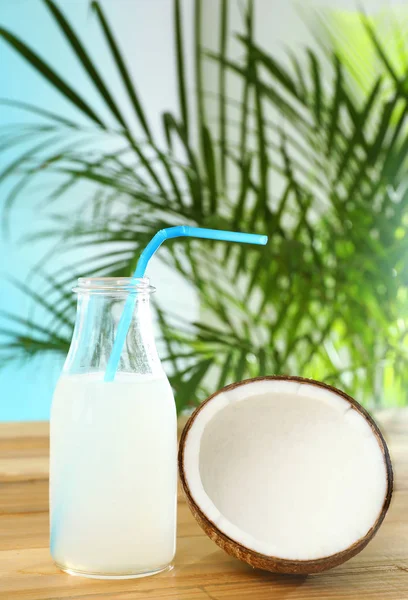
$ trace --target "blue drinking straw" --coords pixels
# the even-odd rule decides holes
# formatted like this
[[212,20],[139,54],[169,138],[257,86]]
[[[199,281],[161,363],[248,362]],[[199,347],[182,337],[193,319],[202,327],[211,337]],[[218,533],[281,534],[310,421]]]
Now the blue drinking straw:
[[[209,239],[213,240],[233,242],[263,245],[267,243],[268,237],[264,235],[200,228],[188,226],[176,226],[160,230],[151,240],[141,254],[135,271],[133,277],[136,278],[143,278],[149,261],[164,241],[168,239],[180,237],[189,237]],[[118,367],[121,355],[133,314],[136,298],[135,294],[129,294],[121,317],[119,323],[111,354],[109,358],[104,379],[105,382],[113,382]]]

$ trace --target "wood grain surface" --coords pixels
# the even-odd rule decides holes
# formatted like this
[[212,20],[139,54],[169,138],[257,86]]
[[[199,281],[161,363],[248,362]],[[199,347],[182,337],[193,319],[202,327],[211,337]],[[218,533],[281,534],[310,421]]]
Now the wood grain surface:
[[330,571],[318,575],[302,576],[275,575],[251,568],[227,555],[205,536],[192,517],[181,494],[179,500],[177,553],[174,568],[171,572],[139,580],[101,581],[69,576],[58,570],[51,561],[48,548],[48,423],[26,423],[0,424],[0,598],[6,600],[111,600],[303,600],[386,600],[408,600],[408,411],[402,410],[397,412],[385,412],[376,416],[388,443],[395,471],[395,491],[389,512],[379,532],[363,552],[346,563]]

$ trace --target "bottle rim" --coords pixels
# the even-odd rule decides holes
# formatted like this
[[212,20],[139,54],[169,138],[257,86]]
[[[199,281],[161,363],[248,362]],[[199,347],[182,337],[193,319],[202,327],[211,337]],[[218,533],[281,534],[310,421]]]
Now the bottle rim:
[[154,292],[155,288],[151,286],[149,278],[145,277],[141,278],[127,277],[82,277],[78,279],[77,286],[73,287],[73,292],[77,293],[94,294],[103,294],[140,293],[149,294]]

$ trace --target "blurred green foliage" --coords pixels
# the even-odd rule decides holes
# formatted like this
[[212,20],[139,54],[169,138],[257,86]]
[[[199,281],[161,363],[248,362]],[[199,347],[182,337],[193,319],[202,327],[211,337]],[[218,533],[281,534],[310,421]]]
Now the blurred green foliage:
[[[0,36],[88,119],[86,126],[34,104],[13,102],[36,119],[35,123],[1,131],[1,152],[9,144],[33,141],[0,175],[0,182],[16,173],[19,180],[4,200],[5,219],[33,177],[54,173],[56,182],[47,199],[52,228],[32,234],[29,242],[49,236],[60,251],[95,250],[90,259],[74,262],[72,271],[53,270],[42,263],[43,292],[39,295],[34,285],[17,284],[49,318],[5,314],[1,348],[3,361],[68,350],[76,304],[69,289],[77,275],[130,275],[141,249],[158,229],[178,223],[268,233],[270,241],[265,248],[243,247],[196,241],[175,241],[160,253],[161,259],[189,281],[198,295],[202,310],[200,321],[191,322],[170,313],[159,297],[157,309],[166,350],[165,356],[180,411],[229,382],[264,374],[295,374],[319,379],[346,390],[367,406],[406,404],[407,368],[407,246],[408,206],[407,153],[408,53],[402,43],[390,49],[373,21],[360,12],[353,15],[359,46],[357,61],[350,57],[339,18],[324,26],[315,18],[317,47],[288,51],[287,60],[278,60],[254,39],[254,5],[247,2],[241,33],[229,31],[229,0],[220,0],[218,50],[202,47],[201,0],[194,1],[194,49],[185,47],[180,1],[174,0],[174,22],[179,112],[162,114],[164,143],[152,134],[140,94],[127,69],[124,55],[98,1],[90,3],[128,97],[137,125],[129,124],[111,89],[74,29],[54,2],[45,0],[51,15],[112,116],[107,124],[72,82],[68,82],[12,32],[0,28]],[[74,220],[65,221],[58,209],[81,181],[91,182],[94,188]],[[207,94],[203,85],[203,65],[208,62],[217,70],[218,93]],[[185,65],[187,52],[194,52],[194,83],[188,81]],[[232,37],[239,39],[242,59],[231,58],[229,50]],[[230,81],[241,91],[239,97],[229,98]],[[360,82],[357,69],[370,69],[370,76]],[[194,86],[194,99],[187,91]]]

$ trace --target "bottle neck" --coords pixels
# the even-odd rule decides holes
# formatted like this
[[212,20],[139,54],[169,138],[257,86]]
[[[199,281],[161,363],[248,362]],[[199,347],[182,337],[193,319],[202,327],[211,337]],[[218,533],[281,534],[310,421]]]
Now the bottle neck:
[[112,293],[83,291],[79,289],[76,322],[69,352],[64,367],[64,374],[105,373],[109,357],[111,353],[116,334],[119,321],[124,309],[129,293],[134,295],[134,307],[132,317],[122,352],[117,372],[117,380],[122,373],[130,374],[138,374],[158,376],[162,374],[162,367],[157,352],[154,336],[152,318],[150,307],[150,292],[145,290],[141,291],[123,291]]

